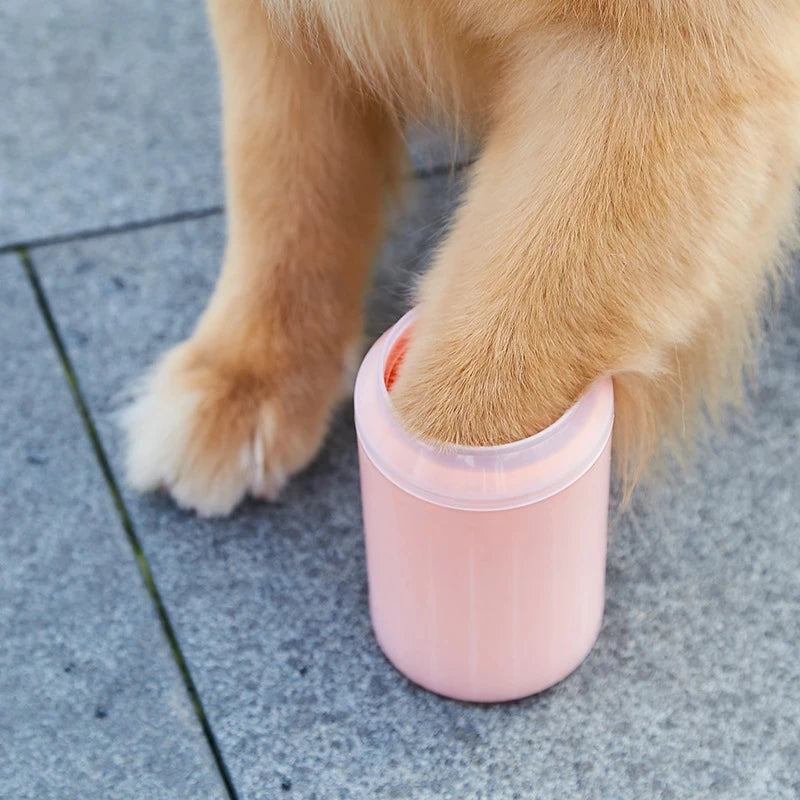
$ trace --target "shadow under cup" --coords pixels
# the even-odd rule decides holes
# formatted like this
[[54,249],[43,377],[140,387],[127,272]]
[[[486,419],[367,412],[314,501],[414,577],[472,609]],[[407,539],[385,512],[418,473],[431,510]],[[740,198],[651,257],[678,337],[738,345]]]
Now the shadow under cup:
[[398,372],[414,319],[412,310],[380,338],[368,352],[359,370],[354,394],[372,627],[383,652],[401,673],[430,691],[461,700],[490,702],[520,698],[546,689],[572,672],[588,654],[599,632],[603,614],[613,397],[611,379],[598,380],[557,422],[531,438],[496,447],[433,448],[411,437],[395,416],[388,390]]

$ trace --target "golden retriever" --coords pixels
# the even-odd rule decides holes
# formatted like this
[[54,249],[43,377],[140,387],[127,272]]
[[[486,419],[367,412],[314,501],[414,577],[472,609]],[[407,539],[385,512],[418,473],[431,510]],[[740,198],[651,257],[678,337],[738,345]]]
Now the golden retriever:
[[411,119],[434,118],[480,141],[482,150],[451,228],[418,290],[419,321],[392,397],[409,430],[431,442],[489,445],[526,437],[557,419],[599,375],[614,377],[617,414],[615,449],[619,469],[630,485],[671,430],[680,433],[699,407],[716,407],[739,386],[761,305],[793,230],[800,159],[800,0],[262,0],[210,0],[210,10],[222,74],[228,226],[227,250],[217,287],[192,336],[159,361],[127,417],[129,478],[142,491],[165,485],[179,503],[203,514],[227,514],[245,494],[272,497],[317,451],[360,354],[363,299],[371,260],[381,238],[385,200],[397,183],[404,154],[402,128]]

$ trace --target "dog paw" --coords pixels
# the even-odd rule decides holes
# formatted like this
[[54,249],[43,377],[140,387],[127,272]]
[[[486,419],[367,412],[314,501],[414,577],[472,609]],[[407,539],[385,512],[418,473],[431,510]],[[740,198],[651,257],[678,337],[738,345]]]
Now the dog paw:
[[178,504],[203,516],[226,516],[246,495],[274,500],[290,476],[308,464],[319,450],[327,429],[330,412],[340,398],[343,367],[333,377],[300,370],[276,380],[265,367],[256,372],[220,363],[213,355],[189,340],[168,352],[153,368],[134,402],[122,414],[122,425],[127,441],[126,471],[129,484],[138,491],[167,490]]

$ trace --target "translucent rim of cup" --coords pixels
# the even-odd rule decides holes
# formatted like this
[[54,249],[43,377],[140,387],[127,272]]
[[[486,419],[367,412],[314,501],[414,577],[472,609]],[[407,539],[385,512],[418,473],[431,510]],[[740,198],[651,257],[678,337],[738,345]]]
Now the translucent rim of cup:
[[[386,364],[397,342],[417,319],[417,309],[412,309],[384,334],[373,375],[361,375],[369,363],[377,343],[371,348],[360,369],[356,385],[356,406],[361,381],[378,380],[377,396],[382,420],[398,439],[417,451],[419,458],[446,467],[479,470],[496,474],[533,463],[541,451],[567,445],[584,427],[579,423],[591,414],[595,405],[602,401],[599,396],[600,381],[596,382],[560,417],[548,427],[529,437],[501,445],[487,446],[435,445],[413,437],[398,418],[384,380]],[[506,510],[538,502],[556,494],[581,478],[596,462],[605,449],[612,433],[614,417],[613,402],[599,435],[592,436],[591,447],[578,448],[581,454],[568,468],[563,469],[552,480],[521,492],[504,493],[500,491],[489,497],[478,498],[451,492],[439,492],[394,468],[389,459],[378,453],[356,412],[356,426],[360,442],[370,460],[388,480],[421,499],[447,507],[468,510]]]

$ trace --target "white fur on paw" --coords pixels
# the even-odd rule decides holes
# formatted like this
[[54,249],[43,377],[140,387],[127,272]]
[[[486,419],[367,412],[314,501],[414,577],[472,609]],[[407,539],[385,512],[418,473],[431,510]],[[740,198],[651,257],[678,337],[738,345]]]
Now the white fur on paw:
[[296,465],[275,463],[270,457],[276,433],[275,412],[267,400],[261,405],[245,442],[230,442],[228,448],[220,452],[209,452],[201,447],[195,437],[203,406],[203,398],[201,392],[188,390],[174,374],[169,356],[152,371],[136,401],[122,413],[121,423],[127,438],[127,478],[132,487],[143,492],[166,488],[181,507],[195,510],[201,516],[217,516],[229,514],[246,494],[274,500],[288,479],[288,470]]
[[252,496],[275,501],[284,486],[288,478],[287,472],[273,468],[267,469],[267,464],[269,459],[268,452],[273,443],[276,430],[276,424],[275,415],[271,407],[265,405],[260,408],[254,433],[252,439],[243,446],[240,458],[243,470],[249,477],[247,489]]

